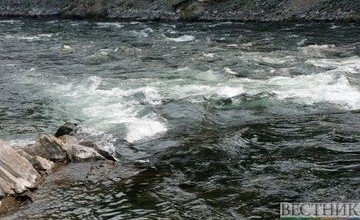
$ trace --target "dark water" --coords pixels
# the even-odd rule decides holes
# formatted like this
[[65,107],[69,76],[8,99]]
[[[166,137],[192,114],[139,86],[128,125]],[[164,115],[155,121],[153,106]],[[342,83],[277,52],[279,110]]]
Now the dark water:
[[359,201],[360,155],[360,25],[352,23],[310,23],[302,24],[262,23],[101,23],[81,21],[56,21],[2,20],[0,26],[0,138],[24,145],[35,140],[39,133],[53,133],[65,118],[79,122],[82,126],[79,137],[93,140],[103,147],[116,153],[121,161],[141,167],[142,172],[129,178],[112,180],[106,183],[72,182],[64,185],[55,183],[38,192],[37,200],[12,217],[20,219],[58,218],[101,219],[275,219],[278,215],[279,202],[342,202]]

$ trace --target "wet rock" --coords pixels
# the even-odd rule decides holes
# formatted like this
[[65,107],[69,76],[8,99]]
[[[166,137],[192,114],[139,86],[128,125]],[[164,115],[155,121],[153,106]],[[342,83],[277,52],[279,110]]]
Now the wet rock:
[[[40,181],[42,181],[44,176],[50,174],[57,167],[64,163],[71,162],[78,162],[103,160],[103,161],[111,171],[111,167],[117,165],[112,161],[105,161],[106,159],[115,160],[114,158],[99,149],[95,144],[91,147],[81,145],[75,137],[67,135],[63,135],[59,138],[49,135],[42,135],[36,143],[23,148],[10,146],[8,143],[0,140],[0,213],[4,213],[11,209],[12,210],[27,201],[33,202],[30,194],[32,190],[37,188]],[[98,168],[93,167],[80,175],[87,178],[89,173],[93,173],[97,169],[103,170],[105,166],[100,164]],[[97,173],[96,177],[100,177],[101,173]],[[83,172],[79,170],[75,172]]]
[[47,174],[51,173],[54,167],[55,167],[55,163],[44,158],[39,156],[35,156],[35,161],[36,161],[33,165],[35,169],[39,172],[45,172]]
[[49,135],[42,135],[39,139],[35,144],[24,149],[28,154],[32,155],[36,155],[51,161],[54,162],[65,162],[68,158],[66,150],[64,148],[64,143],[60,140],[53,136]]
[[31,155],[21,148],[15,148],[21,156],[25,157],[40,174],[50,174],[54,168],[55,167],[55,163],[42,157],[35,155]]
[[56,132],[54,136],[56,137],[60,137],[64,135],[70,135],[76,132],[78,128],[76,123],[67,122],[59,128]]
[[1,195],[2,193],[1,199],[3,196],[10,195],[14,195],[15,193],[13,189],[11,187],[6,181],[6,180],[1,177],[0,178],[0,183]]
[[2,194],[7,195],[12,195],[24,193],[26,190],[31,189],[37,188],[40,176],[38,172],[34,169],[32,165],[26,158],[22,156],[13,148],[6,142],[0,140],[0,187]]
[[56,163],[63,162],[75,162],[92,161],[109,159],[110,160],[116,160],[108,153],[100,149],[95,145],[91,146],[87,146],[80,144],[78,140],[74,137],[69,135],[63,135],[59,138],[49,135],[44,135],[33,145],[23,149],[27,153],[33,156],[39,156],[46,159]]
[[[21,202],[20,202],[14,197],[4,197],[0,202],[0,213],[4,214],[5,213],[9,213],[17,209],[21,206]],[[8,218],[3,218],[6,219]]]
[[99,160],[103,160],[105,159],[97,150],[90,147],[80,145],[77,139],[74,137],[67,135],[65,135],[59,138],[64,143],[63,147],[66,151],[70,160],[70,161],[74,162],[93,161]]
[[117,161],[117,159],[112,155],[108,152],[102,149],[97,145],[93,142],[89,141],[84,141],[79,143],[80,145],[89,147],[95,150],[103,157],[108,160]]

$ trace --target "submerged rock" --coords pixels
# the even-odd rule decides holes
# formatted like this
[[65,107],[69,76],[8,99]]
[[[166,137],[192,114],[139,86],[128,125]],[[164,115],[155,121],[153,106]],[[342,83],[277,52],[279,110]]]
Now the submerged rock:
[[54,135],[56,137],[60,137],[64,135],[69,135],[75,133],[76,133],[77,129],[78,129],[77,124],[69,122],[66,122],[65,124],[60,127],[59,128]]

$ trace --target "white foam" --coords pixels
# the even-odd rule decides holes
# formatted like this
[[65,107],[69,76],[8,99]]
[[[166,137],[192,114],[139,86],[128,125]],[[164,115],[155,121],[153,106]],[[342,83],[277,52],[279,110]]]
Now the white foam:
[[312,105],[318,103],[326,102],[335,104],[337,108],[349,109],[353,110],[360,109],[360,92],[358,88],[350,83],[346,75],[349,73],[360,72],[358,57],[350,58],[336,63],[337,69],[317,74],[294,76],[276,76],[266,80],[260,80],[245,78],[230,78],[216,84],[211,85],[212,81],[210,81],[206,84],[196,84],[176,85],[168,88],[170,94],[172,94],[172,98],[186,99],[195,102],[201,102],[203,96],[217,94],[224,97],[231,97],[245,93],[252,95],[263,92],[270,93],[275,93],[278,99],[283,100],[290,100],[294,102]]
[[59,22],[58,20],[50,20],[52,21],[48,21],[45,23],[50,24],[55,24]]
[[162,98],[158,91],[155,87],[152,87],[146,86],[143,90],[144,93],[146,98],[145,97],[145,101],[154,105],[160,104]]
[[175,97],[179,99],[185,99],[190,100],[194,102],[200,102],[202,101],[204,96],[208,96],[211,95],[216,94],[222,97],[231,97],[244,93],[245,91],[242,85],[231,85],[231,86],[224,83],[219,83],[215,85],[209,85],[193,84],[180,86],[178,85],[174,86],[171,88],[169,88],[170,92],[172,95],[172,97]]
[[21,21],[19,20],[0,20],[0,23],[9,24],[21,23]]
[[307,61],[306,62],[318,67],[334,69],[337,71],[341,72],[354,73],[360,73],[360,58],[357,56],[353,56],[355,57],[351,57],[344,59],[311,59]]
[[307,45],[309,46],[301,47],[300,49],[305,55],[316,56],[322,56],[327,52],[331,52],[336,51],[336,46],[334,45]]
[[125,26],[121,24],[116,22],[97,22],[96,24],[101,27],[104,28],[122,28]]
[[215,92],[216,88],[208,85],[194,84],[187,84],[189,85],[185,85],[179,86],[181,85],[175,85],[171,88],[168,89],[170,89],[170,93],[177,98],[182,99],[187,98],[191,98],[192,101],[196,101],[197,100],[197,96],[202,96],[210,94]]
[[15,39],[31,41],[35,41],[40,40],[46,38],[50,38],[54,35],[52,34],[37,34],[39,35],[31,36],[27,36],[11,35],[6,35],[5,38],[8,39]]
[[[141,113],[147,108],[141,103],[145,102],[149,105],[156,105],[160,103],[161,97],[157,88],[150,86],[139,87],[134,89],[122,89],[118,87],[106,89],[100,87],[106,84],[101,77],[93,76],[85,81],[78,84],[71,83],[59,85],[55,88],[56,93],[64,94],[64,103],[68,103],[69,113],[73,113],[73,118],[83,118],[85,127],[91,127],[95,131],[87,132],[96,135],[97,131],[104,132],[106,131],[111,132],[112,129],[116,129],[122,125],[126,130],[126,134],[121,135],[129,142],[138,141],[144,139],[148,139],[167,130],[164,120],[153,112],[149,111],[145,114]],[[131,96],[141,92],[146,99],[136,100]]]
[[218,92],[217,90],[218,95],[225,97],[233,97],[240,94],[244,93],[245,91],[242,86],[232,87],[228,86],[224,86],[224,87],[219,88]]
[[137,36],[144,37],[149,37],[150,34],[155,32],[154,31],[154,30],[150,28],[146,28],[140,31],[132,31],[130,32]]
[[203,53],[203,56],[209,58],[214,58],[215,56],[215,54],[211,53]]
[[253,59],[259,62],[271,64],[281,65],[286,63],[294,61],[296,59],[292,56],[276,57],[263,56],[259,56],[253,57]]
[[64,44],[64,46],[63,44],[60,48],[61,51],[70,53],[76,51],[69,45]]
[[167,131],[166,125],[158,121],[146,118],[141,118],[137,120],[135,120],[127,124],[128,132],[127,137],[126,135],[126,140],[130,142],[133,142],[141,140],[155,136],[157,134],[163,133]]
[[238,73],[227,67],[224,68],[225,72],[226,72],[232,75],[237,75]]
[[241,44],[241,46],[248,47],[249,47],[253,46],[253,42],[249,42]]
[[238,44],[227,44],[229,45],[225,45],[228,47],[238,47]]
[[207,26],[209,27],[215,27],[223,25],[228,25],[234,23],[232,22],[228,21],[230,22],[222,22],[214,24],[211,24]]
[[265,82],[273,87],[277,87],[277,89],[271,91],[277,94],[278,99],[294,99],[295,101],[307,104],[311,104],[323,102],[327,102],[336,104],[346,109],[360,109],[360,91],[351,85],[344,74],[324,72],[319,74],[293,77],[275,77],[270,79]]
[[336,29],[341,27],[342,26],[334,25],[336,24],[331,24],[330,29]]
[[303,46],[307,40],[306,38],[302,39],[301,40],[297,42],[297,46]]
[[40,35],[36,35],[41,38],[41,37],[50,38],[54,35],[52,34],[38,34]]
[[[244,78],[238,78],[225,74],[221,71],[210,70],[202,72],[185,67],[174,71],[174,75],[178,74],[180,77],[173,79],[143,78],[120,80],[115,83],[97,76],[93,76],[83,81],[69,81],[52,87],[48,89],[58,98],[60,93],[61,104],[67,106],[68,117],[81,119],[85,126],[106,133],[119,132],[129,143],[153,138],[167,131],[166,121],[158,114],[152,110],[151,106],[160,105],[162,100],[175,99],[182,99],[193,102],[202,102],[204,96],[210,96],[215,94],[222,97],[233,97],[244,93],[252,95],[263,92],[274,93],[278,99],[310,105],[324,102],[333,103],[335,107],[347,109],[360,109],[360,90],[348,82],[347,75],[360,72],[360,58],[356,57],[337,59],[317,59],[313,57],[306,62],[316,66],[330,68],[332,70],[316,74],[295,76],[277,76],[264,80]],[[263,62],[275,64],[283,64],[294,61],[295,57],[274,52],[266,55],[258,53],[241,53],[240,60],[252,62]],[[328,46],[311,46],[312,49],[328,49]],[[235,74],[230,68],[224,67],[224,71]]]
[[195,40],[195,37],[191,35],[185,35],[175,38],[167,38],[169,37],[165,38],[170,41],[179,42],[184,42],[191,41]]

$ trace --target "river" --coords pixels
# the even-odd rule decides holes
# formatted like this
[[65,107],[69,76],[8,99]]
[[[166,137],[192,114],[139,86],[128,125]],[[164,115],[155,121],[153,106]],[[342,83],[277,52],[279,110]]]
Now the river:
[[0,21],[0,138],[25,146],[35,140],[39,133],[52,133],[67,119],[79,123],[81,127],[78,136],[94,141],[104,148],[116,154],[120,161],[141,166],[144,170],[130,179],[100,186],[74,182],[68,188],[54,187],[50,200],[25,206],[16,216],[20,219],[60,218],[101,219],[274,219],[278,214],[279,202],[302,202],[359,201],[360,155],[360,25],[356,23],[243,23],[223,22],[219,23],[103,22],[90,21],[13,19]]

